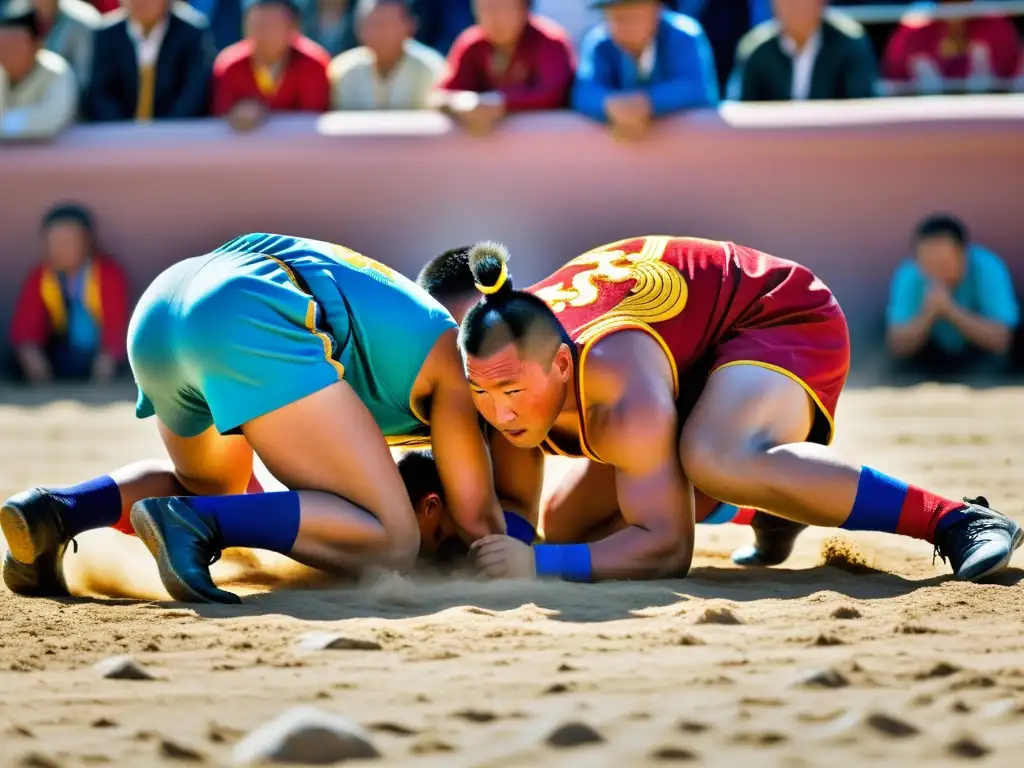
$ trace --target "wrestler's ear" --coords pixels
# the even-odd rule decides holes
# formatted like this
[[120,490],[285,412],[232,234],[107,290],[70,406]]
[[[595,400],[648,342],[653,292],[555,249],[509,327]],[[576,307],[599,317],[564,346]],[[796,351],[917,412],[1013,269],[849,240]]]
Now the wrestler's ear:
[[442,506],[439,494],[435,492],[429,492],[421,502],[422,513],[425,518],[429,520],[435,520],[440,514]]
[[553,361],[553,365],[558,373],[559,377],[563,383],[568,382],[571,376],[572,362],[572,354],[567,344],[562,343],[557,350]]

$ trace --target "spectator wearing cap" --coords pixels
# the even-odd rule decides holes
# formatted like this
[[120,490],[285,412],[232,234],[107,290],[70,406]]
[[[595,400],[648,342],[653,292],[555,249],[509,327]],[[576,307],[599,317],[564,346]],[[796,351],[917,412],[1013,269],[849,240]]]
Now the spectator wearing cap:
[[270,112],[326,112],[329,106],[330,90],[327,71],[330,59],[326,51],[300,33],[298,26],[298,10],[292,0],[246,0],[244,39],[218,54],[214,67],[214,89],[213,110],[214,116],[226,116],[235,130],[246,131],[258,127]]
[[826,0],[773,0],[775,19],[765,22],[749,32],[739,43],[736,67],[728,86],[728,98],[740,101],[780,101],[818,99],[845,99],[868,98],[877,94],[877,71],[873,47],[860,24],[839,12],[825,9]]
[[87,116],[95,122],[136,121],[198,118],[208,114],[210,77],[213,49],[204,17],[186,4],[167,0],[123,0],[123,8],[104,17],[105,24],[97,31],[94,43],[96,50],[85,104]]
[[417,37],[419,41],[445,55],[449,53],[454,41],[466,30],[475,24],[472,0],[414,0],[414,12],[419,22]]
[[572,101],[575,109],[593,119],[610,124],[614,136],[625,139],[635,139],[645,135],[654,119],[689,109],[716,105],[719,97],[714,61],[709,43],[699,22],[688,16],[663,8],[657,0],[594,0],[593,5],[603,11],[605,21],[586,34],[581,48],[580,63]]
[[433,104],[448,112],[475,134],[489,133],[506,114],[530,111],[562,109],[566,107],[573,78],[573,53],[565,32],[552,22],[530,15],[530,0],[473,0],[477,24],[466,30],[455,42],[448,56],[448,71],[433,98]]
[[78,82],[80,90],[84,90],[87,85],[92,61],[94,33],[101,23],[101,15],[96,8],[83,0],[32,0],[35,10],[45,48],[61,56],[70,64]]
[[891,95],[931,95],[947,93],[980,93],[1013,89],[1022,57],[1021,41],[1014,24],[1009,18],[990,14],[952,19],[934,19],[925,7],[916,12],[906,14],[887,45],[883,55],[884,92]]
[[426,108],[432,90],[444,73],[445,61],[441,54],[411,38],[415,26],[408,0],[359,0],[356,14],[359,37],[363,45],[334,58],[329,69],[332,93],[332,108],[338,110],[374,110],[397,109],[410,110]]
[[30,273],[19,295],[10,334],[19,369],[28,382],[38,384],[59,380],[82,380],[107,381],[113,377],[119,364],[124,361],[129,310],[126,278],[117,263],[97,251],[92,220],[87,211],[77,204],[55,206],[45,217],[43,223],[43,262]]
[[52,138],[73,122],[77,111],[78,90],[74,75],[68,63],[57,54],[42,48],[42,39],[36,14],[28,0],[9,0],[6,5],[0,7],[0,139],[15,140]]
[[988,369],[1001,367],[1008,359],[1015,331],[1020,321],[1020,311],[1010,274],[1004,262],[993,252],[971,241],[965,225],[953,216],[935,215],[920,222],[914,237],[915,254],[898,267],[892,280],[887,317],[887,345],[891,355],[899,359],[908,360],[930,374],[948,374],[953,370],[981,366]]

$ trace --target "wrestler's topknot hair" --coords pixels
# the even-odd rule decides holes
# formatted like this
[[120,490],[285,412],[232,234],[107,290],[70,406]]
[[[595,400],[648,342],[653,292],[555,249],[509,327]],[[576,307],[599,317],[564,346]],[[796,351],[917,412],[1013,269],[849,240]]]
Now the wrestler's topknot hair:
[[515,290],[511,275],[508,270],[509,252],[504,245],[494,242],[482,242],[470,249],[468,256],[469,266],[477,289],[484,294],[484,300],[473,307],[465,316],[459,334],[459,345],[464,355],[487,357],[510,342],[515,344],[521,356],[549,366],[561,343],[574,347],[566,331],[549,307],[539,298],[531,293]]
[[416,280],[417,284],[437,300],[454,299],[477,293],[474,277],[469,265],[469,256],[472,246],[461,246],[446,251],[428,262],[421,270]]

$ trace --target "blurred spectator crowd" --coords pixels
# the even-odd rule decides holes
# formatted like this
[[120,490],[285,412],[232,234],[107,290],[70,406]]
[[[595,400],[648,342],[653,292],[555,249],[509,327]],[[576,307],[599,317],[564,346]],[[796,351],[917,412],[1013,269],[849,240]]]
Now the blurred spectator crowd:
[[848,0],[831,9],[825,0],[190,0],[0,0],[0,139],[50,138],[75,121],[105,122],[224,117],[239,131],[256,129],[269,113],[434,108],[446,111],[475,133],[485,133],[509,113],[570,108],[608,125],[618,138],[638,139],[659,116],[716,104],[722,98],[746,101],[864,98],[883,95],[1024,91],[1024,59],[1015,16],[999,14],[998,6],[1013,0],[987,0],[979,16],[951,15],[942,8],[972,5],[971,0],[911,4],[887,40],[878,41],[849,15],[849,7],[871,5],[863,0]]
[[[659,117],[730,100],[755,102],[1024,91],[1020,4],[1010,0],[979,1],[978,12],[970,16],[971,0],[884,4],[908,7],[880,40],[877,30],[852,18],[873,2],[810,0],[189,0],[0,0],[0,140],[50,139],[75,122],[144,122],[168,119],[223,118],[237,131],[255,131],[271,113],[440,109],[475,134],[487,134],[509,114],[570,108],[606,126],[617,139],[640,140]],[[62,205],[50,212],[43,225],[44,259],[23,288],[11,337],[22,375],[35,382],[58,378],[108,379],[122,362],[128,302],[124,274],[96,245],[89,213],[78,206]],[[897,274],[889,313],[890,351],[899,358],[959,354],[969,347],[1001,356],[1019,319],[1007,272],[995,256],[969,242],[963,224],[944,219],[924,223],[915,241],[915,255]],[[966,321],[957,307],[974,313]]]

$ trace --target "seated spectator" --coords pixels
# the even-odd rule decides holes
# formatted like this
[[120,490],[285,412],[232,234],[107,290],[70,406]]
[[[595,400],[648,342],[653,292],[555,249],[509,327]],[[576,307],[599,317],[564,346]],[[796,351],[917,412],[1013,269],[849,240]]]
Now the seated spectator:
[[431,92],[444,73],[446,61],[438,52],[410,38],[414,28],[408,0],[359,0],[357,7],[358,34],[363,46],[347,52],[333,60],[329,69],[332,94],[332,109],[339,110],[423,109],[427,106]]
[[83,0],[32,0],[46,49],[58,54],[69,63],[76,77],[80,90],[84,91],[87,85],[92,59],[94,34],[101,22],[101,15],[94,7]]
[[298,31],[298,12],[293,0],[247,0],[245,15],[245,39],[219,53],[214,66],[213,115],[227,117],[233,128],[240,131],[251,130],[259,126],[270,112],[326,112],[329,106],[330,90],[327,74],[329,58],[325,51]]
[[190,5],[205,16],[207,20],[207,25],[216,51],[220,51],[240,40],[242,35],[242,0],[188,0]]
[[933,19],[924,8],[918,13],[908,14],[894,33],[884,52],[883,65],[886,92],[893,95],[923,95],[991,92],[1011,89],[1021,61],[1021,42],[1013,22],[1007,18],[989,15],[948,20]]
[[774,0],[775,20],[765,22],[749,32],[740,43],[737,54],[737,64],[728,89],[729,98],[742,101],[771,101],[868,98],[875,95],[877,74],[873,48],[861,25],[838,12],[825,10],[826,0]]
[[1001,367],[1008,359],[1020,314],[1010,274],[1004,263],[994,253],[970,241],[965,226],[954,217],[941,215],[928,218],[918,226],[915,239],[916,253],[914,258],[901,264],[893,276],[887,318],[887,347],[894,357],[910,361],[925,371],[940,375],[959,368],[983,366],[988,370]]
[[552,23],[529,15],[529,0],[475,0],[474,8],[478,24],[465,31],[455,42],[448,56],[449,71],[434,96],[433,103],[454,116],[474,134],[487,134],[506,114],[527,111],[560,109],[566,107],[573,76],[573,53],[563,30]]
[[300,15],[300,26],[303,33],[326,50],[329,56],[334,57],[359,45],[356,32],[355,15],[357,0],[303,0],[299,3]]
[[572,100],[575,109],[596,120],[609,123],[616,138],[635,139],[645,135],[653,119],[689,109],[717,105],[719,95],[712,52],[700,24],[693,18],[661,8],[657,0],[596,0],[593,4],[603,10],[606,21],[585,35],[581,51],[581,60]]
[[414,0],[414,14],[419,21],[417,36],[417,40],[445,55],[448,54],[455,40],[466,30],[474,24],[474,14],[471,0]]
[[7,4],[0,7],[0,140],[15,140],[52,138],[74,121],[77,108],[78,90],[74,75],[68,63],[59,55],[41,48],[42,38],[36,14],[28,0],[8,0]]
[[88,119],[99,122],[165,119],[184,119],[202,117],[208,113],[210,72],[213,52],[204,17],[188,5],[167,0],[122,0],[125,8],[104,18],[105,24],[97,31],[94,44],[96,49],[85,106]]
[[29,383],[38,384],[59,380],[91,380],[101,382],[111,380],[125,356],[129,308],[126,279],[117,263],[97,251],[92,220],[87,211],[76,205],[61,205],[48,212],[43,224],[44,260],[30,273],[17,301],[10,337],[20,372]]

